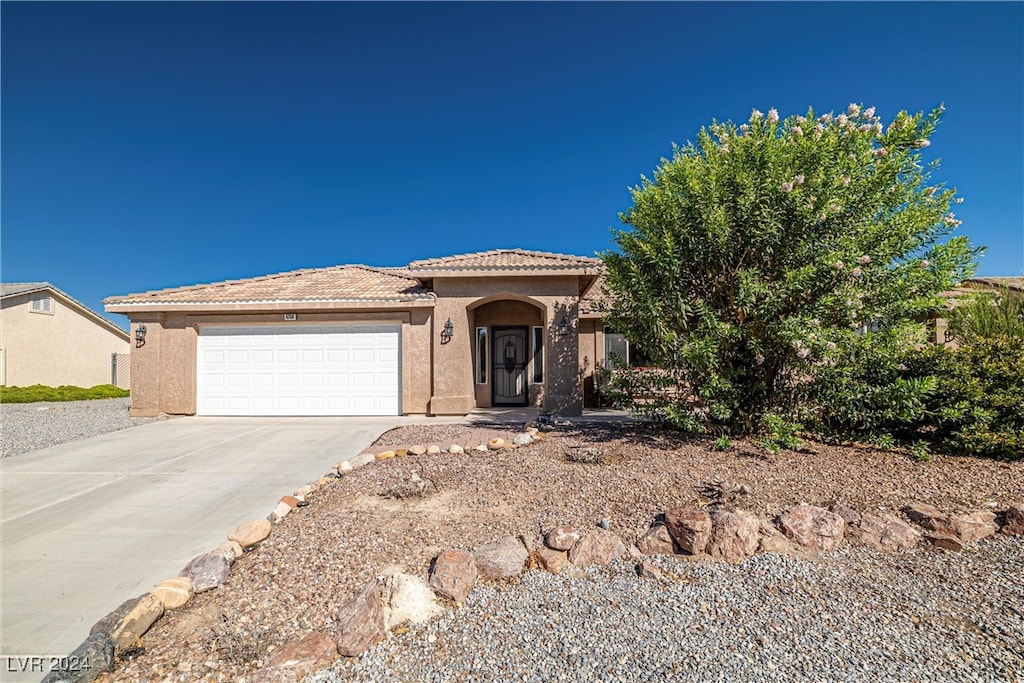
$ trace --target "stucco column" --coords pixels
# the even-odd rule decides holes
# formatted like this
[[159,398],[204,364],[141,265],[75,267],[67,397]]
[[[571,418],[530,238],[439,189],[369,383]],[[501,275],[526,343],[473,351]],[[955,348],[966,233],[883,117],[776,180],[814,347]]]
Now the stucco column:
[[[130,412],[131,416],[146,417],[158,416],[161,412],[160,397],[160,378],[161,370],[160,355],[162,324],[159,314],[130,319],[129,328],[131,337],[130,362],[131,367],[130,374],[131,383],[130,390]],[[136,330],[141,323],[147,327],[144,346],[137,346],[134,340]]]
[[[555,415],[576,416],[582,414],[582,401],[579,383],[579,338],[578,297],[561,298],[553,305],[548,305],[546,322],[548,350],[544,400],[543,408]],[[559,334],[558,326],[564,316],[569,324],[568,334],[563,335]]]
[[[471,411],[475,405],[473,386],[473,343],[475,331],[470,328],[466,300],[460,297],[438,299],[435,305],[431,337],[433,361],[433,388],[428,411],[435,415],[464,415]],[[453,330],[451,340],[442,345],[440,335],[447,320],[452,322]]]

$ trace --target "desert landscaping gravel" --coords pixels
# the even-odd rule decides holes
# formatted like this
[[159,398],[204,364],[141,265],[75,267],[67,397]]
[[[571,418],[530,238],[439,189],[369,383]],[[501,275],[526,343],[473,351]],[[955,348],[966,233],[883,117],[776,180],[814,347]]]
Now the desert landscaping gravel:
[[60,444],[75,441],[156,421],[166,418],[131,418],[128,413],[130,399],[125,398],[76,401],[0,404],[0,454],[4,457],[18,455]]
[[[1011,501],[1024,500],[1024,463],[952,457],[919,463],[900,453],[810,443],[804,451],[772,454],[744,442],[723,453],[709,443],[635,424],[561,427],[543,440],[515,450],[396,457],[374,462],[328,484],[275,527],[269,538],[237,561],[224,585],[165,615],[143,638],[146,654],[120,665],[112,680],[141,681],[237,680],[258,668],[275,649],[316,630],[332,633],[339,608],[365,583],[390,565],[425,578],[432,558],[446,548],[472,549],[506,535],[534,534],[562,523],[587,531],[602,519],[627,542],[635,543],[661,511],[679,505],[707,505],[713,482],[744,481],[746,491],[734,505],[769,518],[795,503],[839,501],[858,510],[897,510],[917,500],[951,511],[1002,509]],[[511,584],[478,583],[465,604],[430,624],[394,633],[359,659],[342,660],[312,681],[707,680],[1017,681],[1024,677],[1024,580],[1024,538],[998,536],[971,543],[961,555],[922,547],[896,555],[851,545],[809,558],[761,553],[737,565],[656,556],[668,580],[641,579],[624,559],[575,580],[534,569]],[[417,443],[442,445],[458,440],[467,426],[407,426],[384,435],[374,449]],[[415,474],[430,483],[424,497],[397,499],[384,496]],[[574,461],[582,451],[598,456],[596,464]]]

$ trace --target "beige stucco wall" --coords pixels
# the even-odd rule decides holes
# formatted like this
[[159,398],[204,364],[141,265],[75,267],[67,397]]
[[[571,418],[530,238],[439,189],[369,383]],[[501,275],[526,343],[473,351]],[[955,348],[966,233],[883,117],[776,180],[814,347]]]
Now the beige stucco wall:
[[281,312],[227,314],[195,314],[184,312],[137,314],[132,315],[132,332],[140,322],[147,326],[146,344],[132,349],[132,415],[151,416],[163,413],[191,415],[196,413],[196,352],[201,325],[306,324],[374,322],[396,322],[402,325],[401,341],[402,409],[405,414],[425,414],[429,402],[431,374],[427,360],[430,352],[431,312],[429,308],[416,308],[409,310],[381,310],[296,312],[296,322],[284,322]]
[[63,300],[60,296],[52,295],[53,314],[31,312],[31,294],[3,298],[0,308],[0,348],[2,352],[2,371],[0,383],[10,386],[25,386],[39,384],[50,386],[70,385],[87,387],[110,383],[112,378],[111,357],[113,353],[128,353],[130,343]]
[[[435,278],[433,288],[437,297],[434,316],[436,340],[445,321],[451,319],[454,329],[452,340],[447,344],[434,343],[434,383],[429,412],[440,415],[468,413],[476,404],[478,396],[473,375],[473,346],[476,322],[473,310],[493,301],[506,300],[525,301],[543,311],[543,323],[547,330],[545,342],[545,383],[541,400],[543,408],[557,414],[579,414],[582,408],[578,386],[578,341],[575,324],[578,314],[579,278],[571,276],[544,277],[534,273],[528,276]],[[564,313],[574,326],[568,335],[557,335],[556,328]]]

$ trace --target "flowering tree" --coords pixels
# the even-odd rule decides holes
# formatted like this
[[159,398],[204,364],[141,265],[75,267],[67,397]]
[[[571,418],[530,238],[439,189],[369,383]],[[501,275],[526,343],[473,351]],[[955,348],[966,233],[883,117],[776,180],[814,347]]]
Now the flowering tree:
[[714,122],[700,131],[695,142],[678,148],[631,191],[634,204],[620,217],[630,228],[612,231],[618,248],[603,255],[612,302],[607,320],[647,353],[658,372],[632,375],[634,403],[633,410],[655,413],[678,426],[695,432],[741,434],[776,431],[826,367],[834,380],[837,369],[854,362],[861,348],[910,344],[922,320],[942,303],[938,295],[972,273],[977,253],[963,236],[949,236],[960,222],[950,210],[956,191],[929,180],[935,163],[925,167],[920,156],[941,118],[942,106],[928,114],[900,112],[886,127],[872,109],[851,104],[845,113],[816,116],[814,112],[781,120],[774,108],[765,115],[755,109],[744,125]]

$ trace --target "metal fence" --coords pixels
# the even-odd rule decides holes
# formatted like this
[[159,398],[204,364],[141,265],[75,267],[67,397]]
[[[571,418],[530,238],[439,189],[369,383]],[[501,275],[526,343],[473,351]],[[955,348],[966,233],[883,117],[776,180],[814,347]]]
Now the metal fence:
[[126,389],[130,389],[130,354],[126,353],[125,354],[111,353],[111,384],[119,388]]

